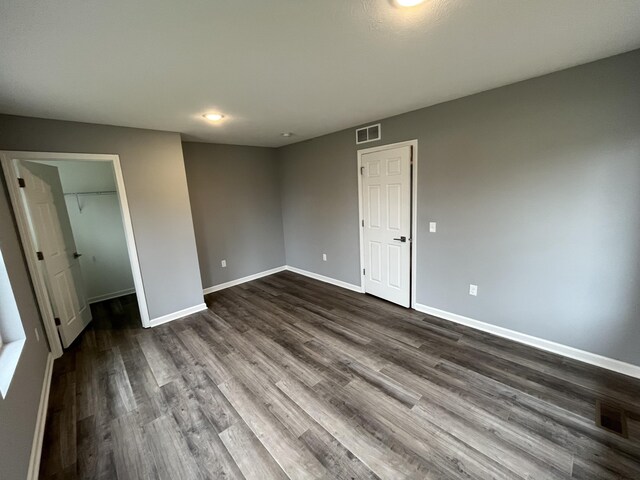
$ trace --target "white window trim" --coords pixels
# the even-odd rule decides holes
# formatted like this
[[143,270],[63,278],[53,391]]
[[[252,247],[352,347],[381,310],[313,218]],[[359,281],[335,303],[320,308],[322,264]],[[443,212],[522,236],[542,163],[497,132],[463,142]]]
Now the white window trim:
[[6,398],[7,394],[21,355],[26,340],[24,330],[2,254],[0,251],[0,370],[0,398]]
[[0,395],[3,399],[6,398],[8,391],[20,358],[25,342],[25,338],[3,344],[0,353]]

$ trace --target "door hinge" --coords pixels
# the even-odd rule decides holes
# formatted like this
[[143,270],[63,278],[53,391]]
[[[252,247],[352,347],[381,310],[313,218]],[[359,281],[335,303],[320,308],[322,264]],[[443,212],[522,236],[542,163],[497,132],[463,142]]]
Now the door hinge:
[[26,186],[25,180],[22,178],[17,178],[18,182],[19,189],[20,188],[25,188]]
[[362,166],[361,165],[360,170],[361,175],[364,175],[364,168],[366,167]]
[[366,269],[363,268],[363,275],[366,275]]
[[61,324],[61,322],[59,318],[58,317],[54,317],[54,321],[56,326],[60,326]]
[[44,257],[43,252],[39,251],[37,252],[36,253],[37,259],[40,260],[44,260]]
[[364,225],[364,220],[361,221],[361,226],[364,227],[365,223]]

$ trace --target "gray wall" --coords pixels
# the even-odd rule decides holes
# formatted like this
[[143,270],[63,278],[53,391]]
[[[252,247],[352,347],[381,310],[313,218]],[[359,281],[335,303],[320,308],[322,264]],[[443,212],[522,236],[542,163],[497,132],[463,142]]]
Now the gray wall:
[[[286,264],[292,266],[354,284],[360,285],[359,260],[357,166],[354,130],[347,130],[278,149],[281,172],[282,213],[285,238]],[[322,258],[323,253],[328,254],[326,263]]]
[[[382,141],[364,145],[368,147],[418,138],[419,143],[417,293],[419,303],[617,359],[640,365],[640,88],[640,51],[633,52],[383,120]],[[356,146],[352,129],[280,149],[284,232],[288,264],[359,285],[359,255],[357,197]],[[468,296],[469,283],[479,284],[479,297]],[[438,221],[438,233],[428,233],[428,221]],[[328,251],[329,262],[321,262],[321,251]]]
[[0,115],[0,150],[25,150],[38,151],[118,154],[120,158],[149,311],[151,319],[203,303],[199,269],[180,136],[175,133],[21,117]]
[[[197,143],[183,143],[183,148],[197,243],[203,287],[209,287],[284,265],[285,261],[277,161],[274,149],[269,148]],[[222,269],[221,262],[225,258],[228,266]]]
[[[21,479],[26,478],[37,413],[43,381],[48,349],[25,260],[21,248],[5,188],[4,179],[1,179],[2,189],[0,193],[0,245],[26,336],[26,341],[6,398],[0,400],[0,479]],[[35,341],[35,328],[39,329],[40,341]]]

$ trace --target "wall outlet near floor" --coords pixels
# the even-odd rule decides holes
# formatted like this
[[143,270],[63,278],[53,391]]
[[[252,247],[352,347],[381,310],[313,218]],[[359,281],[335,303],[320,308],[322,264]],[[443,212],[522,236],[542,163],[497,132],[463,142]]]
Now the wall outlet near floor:
[[227,265],[226,260],[222,260],[221,262],[221,266],[222,268],[226,268]]
[[322,255],[323,262],[324,260],[326,263],[327,259],[327,255],[328,254],[324,253]]
[[39,331],[37,327],[33,330],[35,330],[35,334],[37,342],[41,341],[40,340]]
[[429,232],[431,233],[435,233],[436,231],[436,222],[429,222]]
[[476,296],[477,296],[478,292],[478,286],[473,284],[470,284],[469,287],[469,295]]

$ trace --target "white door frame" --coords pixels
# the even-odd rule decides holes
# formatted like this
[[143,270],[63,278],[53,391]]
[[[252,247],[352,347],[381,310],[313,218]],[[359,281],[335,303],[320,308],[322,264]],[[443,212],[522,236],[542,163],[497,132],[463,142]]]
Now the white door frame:
[[44,278],[38,266],[35,249],[23,198],[17,180],[18,176],[16,160],[33,161],[107,161],[112,162],[116,183],[116,189],[119,201],[125,234],[126,241],[143,327],[149,327],[149,315],[130,213],[119,156],[119,155],[12,151],[0,151],[0,158],[19,231],[21,240],[35,292],[38,304],[53,357],[57,358],[61,356],[63,351],[55,323],[54,316]]
[[365,262],[364,255],[364,246],[363,227],[364,217],[362,195],[362,178],[361,171],[363,155],[374,152],[408,146],[412,147],[412,167],[411,190],[411,240],[410,244],[411,250],[411,272],[410,279],[411,283],[410,298],[410,302],[411,308],[415,308],[416,300],[416,276],[417,240],[417,213],[418,143],[418,139],[400,142],[363,149],[357,151],[358,202],[359,212],[359,234],[360,256],[360,266],[361,288],[363,293],[366,293],[364,277],[363,271]]

